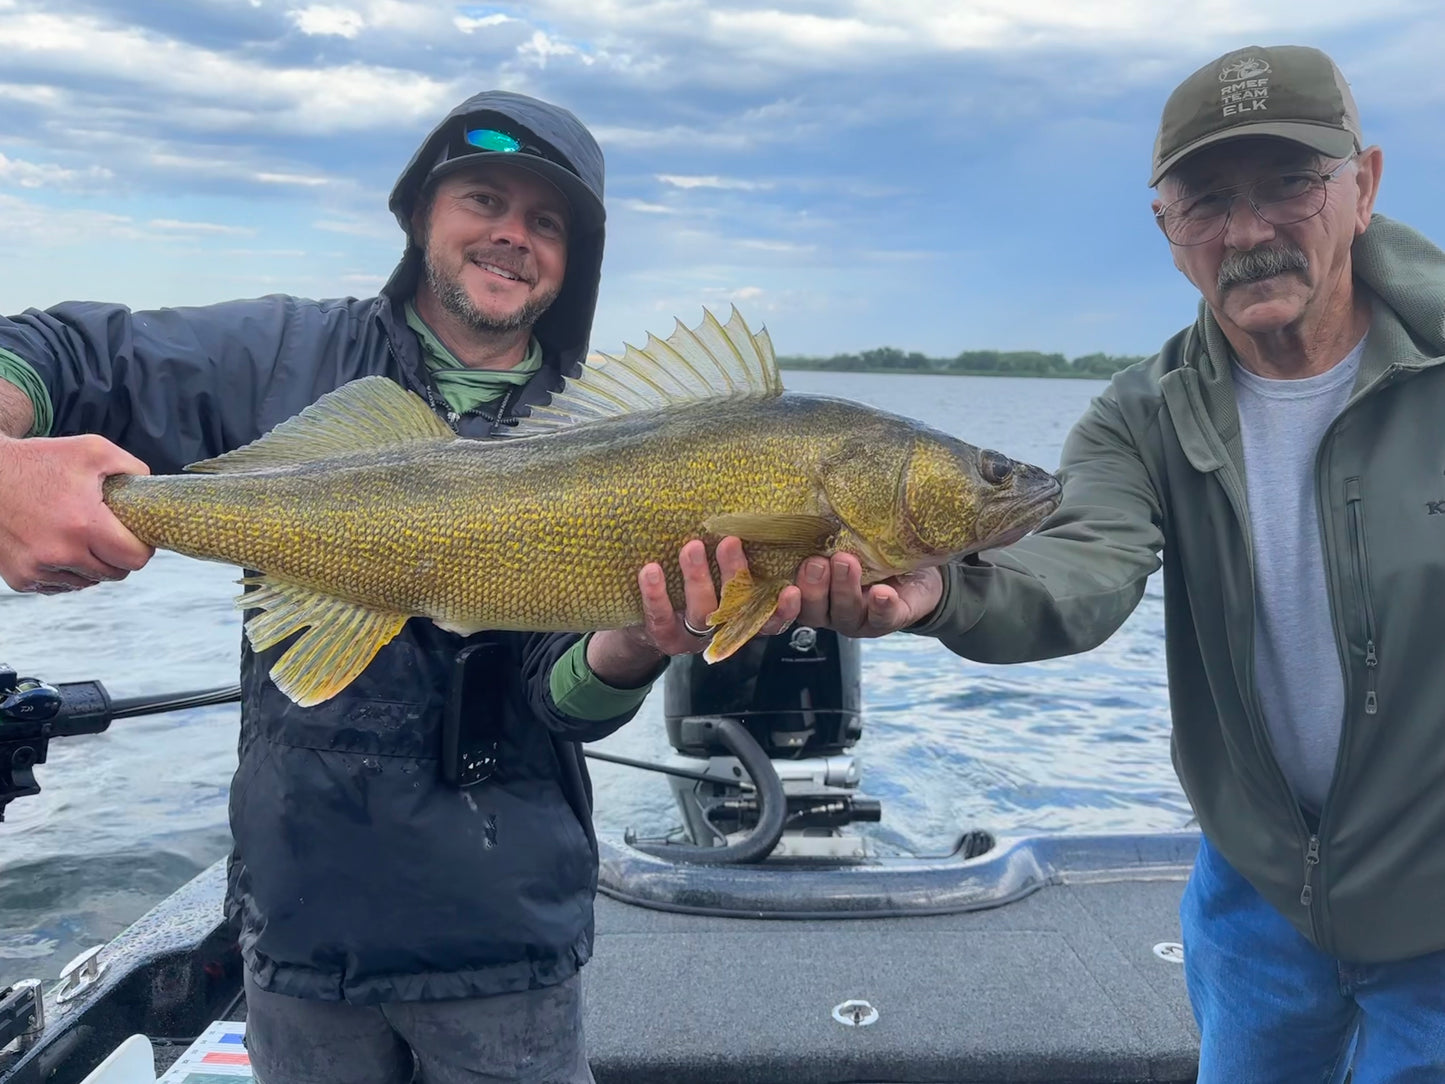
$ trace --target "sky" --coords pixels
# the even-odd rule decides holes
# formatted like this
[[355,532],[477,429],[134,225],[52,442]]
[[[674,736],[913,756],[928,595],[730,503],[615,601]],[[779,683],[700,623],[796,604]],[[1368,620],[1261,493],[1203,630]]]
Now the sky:
[[1310,44],[1330,52],[1352,85],[1368,141],[1384,148],[1385,173],[1377,208],[1444,242],[1445,19],[1436,0],[1199,0],[544,0],[473,4],[408,0],[0,0],[0,302],[7,314],[71,299],[118,301],[138,308],[198,304],[280,291],[309,297],[372,296],[400,257],[403,235],[385,208],[388,190],[422,136],[456,103],[482,88],[518,90],[567,106],[595,132],[607,159],[608,242],[592,347],[609,351],[735,304],[752,325],[766,325],[780,354],[826,355],[889,346],[945,357],[974,348],[1147,355],[1194,316],[1198,295],[1173,267],[1149,212],[1148,163],[1161,106],[1175,84],[1217,55],[1245,45]]

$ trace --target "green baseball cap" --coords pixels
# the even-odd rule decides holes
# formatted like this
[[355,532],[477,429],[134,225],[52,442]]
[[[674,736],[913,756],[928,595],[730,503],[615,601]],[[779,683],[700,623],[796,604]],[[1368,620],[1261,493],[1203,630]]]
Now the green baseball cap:
[[1294,141],[1330,157],[1344,157],[1361,149],[1363,141],[1357,106],[1341,71],[1325,53],[1306,46],[1250,46],[1226,54],[1198,69],[1175,89],[1166,102],[1155,143],[1149,186],[1154,187],[1177,163],[1200,149],[1231,139],[1249,136],[1276,137]]

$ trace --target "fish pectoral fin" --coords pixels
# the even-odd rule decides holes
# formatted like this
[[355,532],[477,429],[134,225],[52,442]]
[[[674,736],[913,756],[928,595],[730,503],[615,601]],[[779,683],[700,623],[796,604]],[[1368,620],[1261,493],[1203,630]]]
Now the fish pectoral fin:
[[185,470],[200,473],[227,473],[298,465],[327,457],[427,441],[451,441],[459,438],[420,397],[386,377],[372,376],[354,380],[327,394],[253,442],[222,455],[188,465]]
[[247,578],[242,582],[258,587],[236,599],[237,608],[263,610],[244,624],[246,633],[254,651],[264,651],[303,629],[307,630],[270,669],[270,678],[297,706],[310,707],[329,699],[350,684],[369,664],[380,649],[397,635],[409,617],[404,614],[381,612],[265,576]]
[[704,530],[719,537],[735,536],[745,542],[773,544],[795,547],[806,552],[804,556],[823,551],[829,540],[839,529],[838,521],[830,517],[805,514],[739,513],[725,513],[710,517],[703,524]]
[[756,635],[774,613],[779,595],[788,582],[771,580],[756,580],[745,570],[736,574],[724,584],[718,608],[708,617],[707,622],[716,631],[703,654],[707,662],[714,663],[729,657]]

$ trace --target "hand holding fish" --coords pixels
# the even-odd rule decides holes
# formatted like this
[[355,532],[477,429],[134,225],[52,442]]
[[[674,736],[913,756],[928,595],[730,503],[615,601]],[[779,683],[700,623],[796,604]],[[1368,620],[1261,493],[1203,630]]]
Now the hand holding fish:
[[[643,623],[626,628],[596,632],[588,643],[588,665],[601,680],[620,687],[635,686],[654,677],[661,658],[701,653],[712,639],[710,635],[699,636],[688,628],[708,629],[707,617],[717,609],[718,599],[704,543],[695,539],[682,546],[678,559],[684,583],[685,609],[675,610],[669,595],[663,568],[656,562],[647,563],[637,576],[642,599]],[[714,554],[725,585],[748,569],[742,542],[734,536],[721,539]],[[789,586],[781,592],[776,610],[757,635],[773,635],[788,627],[797,616],[800,600],[798,588]]]
[[827,627],[852,638],[868,638],[886,635],[922,621],[937,608],[943,594],[943,581],[939,568],[930,566],[887,578],[863,588],[861,564],[853,554],[839,553],[830,558],[811,557],[800,567],[797,583],[801,594],[800,623],[814,627]]
[[118,474],[149,475],[147,465],[100,436],[24,439],[0,438],[0,575],[13,590],[49,594],[81,589],[102,581],[118,580],[145,565],[155,551],[119,522],[102,500],[102,484],[108,476]]

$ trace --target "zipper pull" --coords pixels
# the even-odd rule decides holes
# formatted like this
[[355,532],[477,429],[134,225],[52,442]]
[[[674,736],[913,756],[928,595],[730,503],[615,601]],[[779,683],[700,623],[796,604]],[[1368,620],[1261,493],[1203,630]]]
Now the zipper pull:
[[1374,687],[1375,679],[1374,670],[1378,664],[1378,659],[1374,639],[1367,639],[1365,663],[1368,671],[1368,686],[1365,699],[1365,714],[1374,716],[1378,711],[1378,702],[1377,693]]
[[1309,840],[1305,860],[1305,876],[1304,883],[1300,897],[1300,903],[1308,908],[1311,904],[1314,893],[1310,883],[1314,866],[1318,864],[1320,843],[1318,836],[1312,835]]

